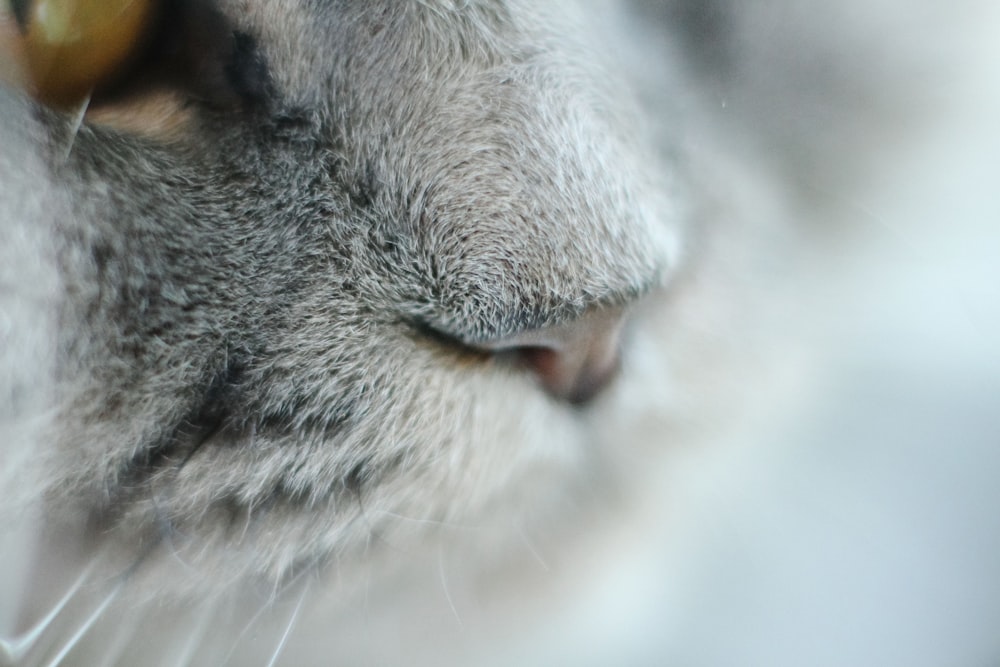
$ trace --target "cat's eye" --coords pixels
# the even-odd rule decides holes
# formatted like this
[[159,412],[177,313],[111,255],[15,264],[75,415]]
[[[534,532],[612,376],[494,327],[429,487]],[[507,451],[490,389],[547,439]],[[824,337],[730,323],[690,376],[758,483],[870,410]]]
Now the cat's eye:
[[150,27],[156,8],[153,0],[11,0],[11,8],[20,30],[18,52],[32,93],[41,101],[57,106],[71,106],[89,97],[94,90],[109,84],[120,74],[137,52]]
[[[253,109],[264,103],[270,92],[270,72],[253,36],[237,31],[215,4],[204,0],[0,0],[0,21],[12,14],[15,20],[0,25],[0,54],[9,54],[19,62],[17,80],[42,102],[58,108],[71,109],[88,100],[92,112],[125,111],[144,117],[142,100],[150,95],[173,94],[186,102],[221,111]],[[6,29],[6,24],[16,25],[15,29]]]

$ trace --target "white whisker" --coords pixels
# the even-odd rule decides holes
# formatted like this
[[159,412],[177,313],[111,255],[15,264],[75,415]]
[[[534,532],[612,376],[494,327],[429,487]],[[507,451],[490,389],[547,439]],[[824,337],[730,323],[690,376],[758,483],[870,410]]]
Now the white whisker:
[[27,653],[37,642],[45,631],[54,621],[83,585],[94,568],[93,562],[83,570],[78,578],[70,587],[64,595],[40,621],[20,636],[8,640],[0,638],[0,655],[3,659],[5,664],[15,664],[21,661]]
[[275,587],[272,591],[269,597],[252,616],[237,636],[226,656],[219,664],[224,665],[229,664],[243,640],[252,627],[256,625],[267,611],[272,609],[275,601],[280,594],[288,590],[298,583],[303,583],[303,590],[309,590],[301,580],[304,575],[311,570],[308,568],[304,568],[294,576],[285,584]]
[[527,549],[545,571],[550,571],[550,568],[545,559],[541,555],[523,528],[519,523],[514,522],[514,527],[517,531]]
[[186,667],[193,661],[197,647],[201,644],[210,621],[213,614],[216,610],[216,605],[212,603],[204,604],[204,611],[198,616],[197,621],[188,636],[187,641],[178,656],[176,663],[176,667]]
[[136,635],[136,630],[140,620],[138,614],[131,613],[124,616],[122,623],[115,628],[115,638],[107,644],[102,663],[95,664],[91,667],[114,667],[121,664],[121,657],[129,643]]
[[153,506],[155,521],[159,531],[160,543],[164,545],[172,559],[176,561],[183,569],[192,572],[197,570],[182,558],[179,551],[172,538],[173,535],[177,533],[171,521],[162,510],[159,495],[154,493],[151,497],[151,501]]
[[70,130],[69,142],[63,156],[63,162],[68,161],[75,143],[75,141],[82,126],[82,122],[89,107],[92,96],[88,94],[86,98],[81,103],[73,119],[73,123]]
[[464,628],[464,625],[452,598],[449,591],[445,574],[444,563],[444,557],[443,552],[439,552],[438,562],[440,579],[444,595],[449,605],[456,620],[461,628]]
[[88,617],[84,621],[73,635],[68,639],[59,652],[52,660],[47,663],[47,667],[56,667],[62,664],[66,657],[104,613],[121,591],[125,581],[124,576],[116,584],[108,594]]
[[425,525],[431,525],[462,530],[475,530],[476,526],[458,524],[440,520],[410,517],[387,510],[375,509],[368,512],[378,513],[396,519],[407,522]]
[[308,591],[308,587],[303,586],[303,590],[298,602],[280,639],[278,644],[275,649],[269,662],[267,667],[274,667],[280,654],[284,647],[297,619],[302,606],[303,606]]

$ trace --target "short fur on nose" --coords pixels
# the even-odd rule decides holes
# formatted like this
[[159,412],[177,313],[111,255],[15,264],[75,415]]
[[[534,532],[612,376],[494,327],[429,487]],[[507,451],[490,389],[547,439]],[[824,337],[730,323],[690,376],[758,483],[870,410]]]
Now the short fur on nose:
[[577,405],[590,401],[611,382],[620,367],[620,341],[625,318],[623,308],[595,309],[570,322],[520,333],[482,346],[496,353],[511,353],[537,377],[543,387],[555,397]]

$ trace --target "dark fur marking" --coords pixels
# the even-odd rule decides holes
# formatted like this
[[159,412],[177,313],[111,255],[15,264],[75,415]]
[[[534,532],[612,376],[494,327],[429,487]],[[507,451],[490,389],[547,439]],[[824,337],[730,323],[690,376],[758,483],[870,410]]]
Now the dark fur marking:
[[30,6],[33,0],[10,0],[10,5],[16,21],[22,33],[26,33],[28,29],[28,14]]
[[236,31],[233,35],[232,50],[227,61],[223,65],[223,70],[232,89],[242,99],[256,105],[264,103],[272,91],[269,70],[253,36]]
[[379,188],[378,180],[373,166],[369,164],[365,168],[363,172],[357,177],[348,189],[348,194],[352,204],[357,207],[363,209],[367,209],[372,207],[378,196]]
[[135,92],[162,85],[180,90],[209,108],[220,110],[256,109],[264,106],[274,94],[269,69],[254,37],[234,30],[229,22],[213,4],[204,0],[166,0],[160,3],[159,12],[142,53],[113,85],[95,94],[94,105],[121,100]]
[[126,502],[132,497],[143,494],[149,480],[160,471],[171,468],[179,469],[185,465],[196,452],[226,427],[238,398],[240,385],[247,369],[247,361],[241,356],[230,352],[226,365],[214,375],[199,400],[192,408],[187,416],[179,421],[170,434],[151,447],[140,448],[132,459],[125,464],[118,477],[118,493],[113,494],[112,504]]
[[371,459],[366,457],[357,462],[342,479],[343,487],[349,492],[359,497],[362,489],[370,480],[372,476],[372,463]]

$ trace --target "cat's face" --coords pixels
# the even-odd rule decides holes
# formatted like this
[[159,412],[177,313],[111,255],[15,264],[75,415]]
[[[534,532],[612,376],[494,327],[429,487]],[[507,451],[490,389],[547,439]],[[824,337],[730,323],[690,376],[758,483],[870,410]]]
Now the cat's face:
[[482,1],[312,2],[301,0],[225,0],[217,4],[173,2],[172,38],[112,94],[97,98],[78,131],[72,117],[42,112],[18,94],[3,91],[0,104],[26,154],[42,155],[41,165],[26,175],[21,155],[0,155],[0,198],[11,203],[29,185],[50,203],[23,224],[46,230],[56,242],[37,253],[61,278],[54,304],[56,397],[44,480],[54,521],[83,521],[102,539],[165,562],[178,555],[204,582],[248,573],[279,578],[299,567],[364,552],[429,526],[517,515],[547,521],[604,452],[591,438],[587,402],[613,390],[630,304],[667,281],[678,261],[680,221],[670,189],[633,114],[628,85],[605,72],[600,26],[577,15],[575,4]]

